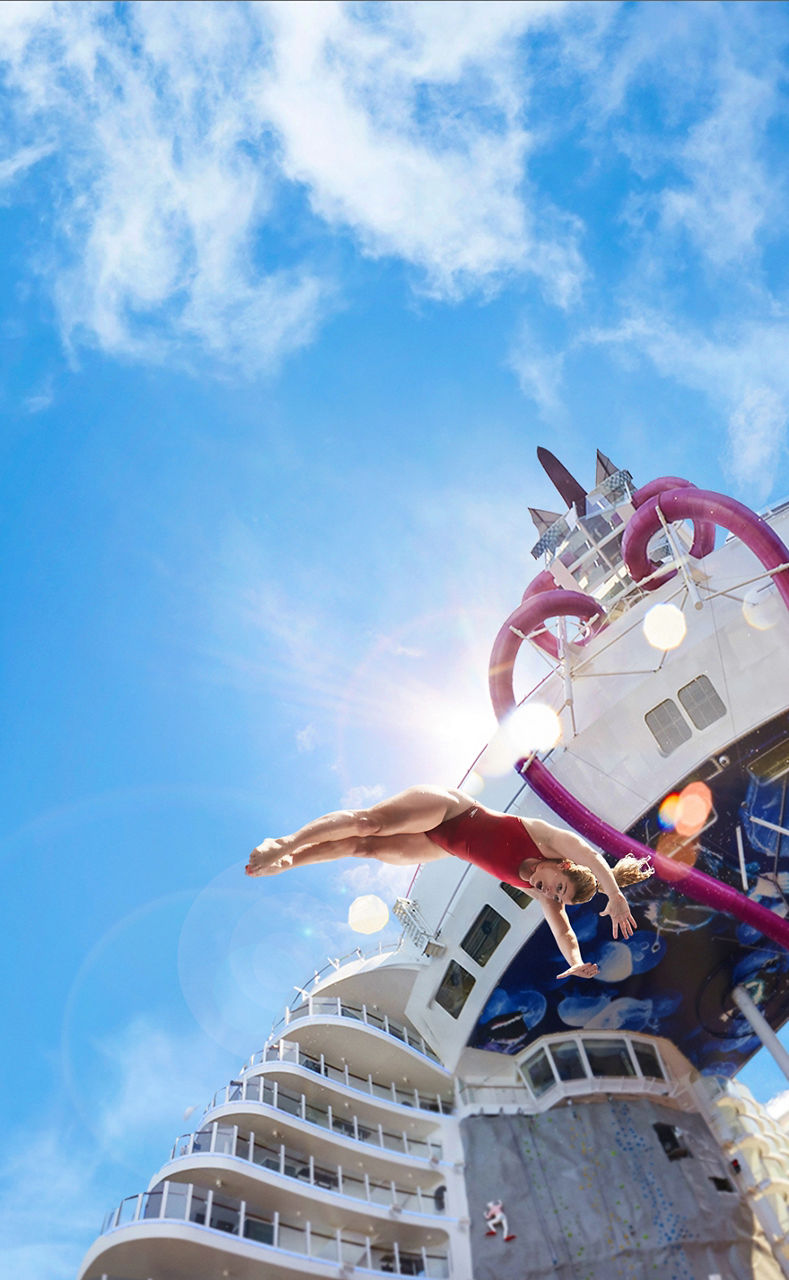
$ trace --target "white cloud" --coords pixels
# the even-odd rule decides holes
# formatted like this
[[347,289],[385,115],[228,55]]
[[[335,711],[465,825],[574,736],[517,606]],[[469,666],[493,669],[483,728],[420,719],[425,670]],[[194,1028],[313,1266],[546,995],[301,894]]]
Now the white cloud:
[[297,748],[299,752],[310,752],[314,750],[319,739],[319,732],[315,723],[310,723],[296,733],[296,738]]
[[787,444],[787,407],[789,403],[789,326],[783,320],[742,322],[731,326],[728,332],[712,336],[651,311],[632,316],[611,329],[589,330],[584,341],[635,349],[650,359],[661,374],[703,392],[729,418],[726,464],[736,482],[752,489],[757,500],[765,499],[775,480],[778,464]]
[[97,1162],[73,1132],[54,1128],[16,1134],[16,1141],[7,1143],[0,1171],[0,1252],[8,1274],[19,1280],[60,1280],[75,1273],[90,1239],[98,1232],[104,1208],[100,1190],[95,1181]]
[[351,788],[343,794],[341,802],[343,807],[352,809],[369,807],[385,797],[385,789],[382,784],[371,785],[359,785]]
[[523,323],[508,355],[508,364],[516,375],[523,394],[534,401],[544,418],[554,418],[562,409],[562,382],[565,356],[564,352],[548,353],[527,323]]
[[22,147],[13,154],[0,161],[0,187],[13,182],[20,174],[24,174],[35,165],[53,153],[55,145],[49,144],[36,144]]
[[377,893],[390,902],[396,897],[404,895],[416,870],[415,866],[397,866],[386,864],[373,860],[353,860],[352,864],[344,868],[338,876],[338,883],[347,891],[356,896],[369,893]]

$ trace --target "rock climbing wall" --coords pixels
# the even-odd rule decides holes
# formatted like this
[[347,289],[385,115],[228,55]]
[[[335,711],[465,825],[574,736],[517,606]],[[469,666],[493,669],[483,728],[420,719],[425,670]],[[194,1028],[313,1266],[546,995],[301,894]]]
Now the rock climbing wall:
[[[528,1280],[555,1276],[565,1280],[784,1280],[783,1274],[704,1121],[649,1099],[615,1099],[558,1108],[539,1116],[509,1115],[467,1117],[461,1124],[465,1154],[474,1280]],[[504,1241],[502,1227],[487,1235],[486,1205],[501,1200],[512,1240]]]

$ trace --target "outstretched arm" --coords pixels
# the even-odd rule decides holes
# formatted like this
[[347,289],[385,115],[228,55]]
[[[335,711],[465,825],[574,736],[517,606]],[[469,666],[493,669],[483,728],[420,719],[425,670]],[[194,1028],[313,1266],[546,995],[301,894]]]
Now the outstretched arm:
[[611,916],[614,939],[621,932],[622,938],[629,938],[637,926],[625,896],[619,887],[611,869],[601,854],[575,833],[558,827],[539,819],[531,819],[526,822],[529,833],[547,857],[566,859],[589,869],[597,879],[600,889],[608,898],[608,904],[600,914]]
[[533,892],[532,896],[537,897],[547,922],[561,953],[569,966],[567,970],[557,975],[560,978],[571,976],[591,978],[596,975],[599,967],[595,964],[586,964],[583,960],[577,938],[573,930],[564,907],[552,899]]

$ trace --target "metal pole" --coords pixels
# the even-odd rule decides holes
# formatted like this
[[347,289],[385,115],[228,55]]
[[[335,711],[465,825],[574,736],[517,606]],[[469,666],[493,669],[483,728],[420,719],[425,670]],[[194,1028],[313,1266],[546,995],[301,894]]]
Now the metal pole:
[[773,1057],[785,1076],[789,1079],[789,1053],[782,1045],[777,1036],[761,1013],[744,986],[739,985],[732,990],[732,998],[740,1011],[746,1019],[764,1047],[768,1050]]

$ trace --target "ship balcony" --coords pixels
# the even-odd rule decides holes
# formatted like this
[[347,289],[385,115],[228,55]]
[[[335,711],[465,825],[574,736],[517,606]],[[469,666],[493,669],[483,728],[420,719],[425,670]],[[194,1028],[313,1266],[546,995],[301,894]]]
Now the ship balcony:
[[392,1020],[385,1014],[365,1004],[357,1006],[346,1003],[339,997],[309,995],[296,1007],[287,1007],[282,1018],[273,1026],[269,1045],[287,1028],[288,1035],[317,1056],[323,1042],[350,1048],[363,1060],[372,1056],[376,1061],[407,1065],[416,1084],[427,1090],[435,1089],[450,1078],[439,1057],[418,1032]]
[[[365,1077],[351,1070],[343,1057],[339,1066],[328,1062],[323,1052],[307,1053],[295,1041],[281,1039],[254,1054],[242,1074],[245,1076],[256,1067],[274,1064],[279,1065],[297,1066],[323,1077],[324,1081],[339,1085],[344,1089],[363,1094],[380,1102],[443,1115],[452,1114],[454,1107],[454,1095],[448,1091],[442,1093],[435,1089],[436,1080],[430,1080],[431,1088],[406,1087],[386,1076],[376,1081],[371,1070]],[[391,1060],[388,1065],[391,1071]]]
[[363,1107],[344,1099],[329,1103],[319,1077],[308,1082],[309,1093],[292,1090],[276,1079],[256,1075],[233,1081],[215,1094],[205,1111],[203,1118],[228,1119],[257,1131],[269,1141],[279,1136],[278,1129],[285,1128],[298,1133],[301,1141],[308,1139],[313,1150],[357,1152],[367,1162],[373,1158],[403,1168],[437,1166],[443,1159],[442,1143],[435,1138],[436,1119],[434,1115],[422,1117],[417,1113],[409,1113],[407,1128],[381,1123],[380,1112],[371,1104],[366,1115]]
[[[245,1131],[237,1125],[214,1123],[194,1133],[180,1137],[173,1146],[169,1162],[156,1178],[182,1179],[196,1176],[201,1164],[214,1173],[221,1157],[223,1182],[231,1192],[234,1188],[227,1176],[228,1170],[238,1184],[238,1193],[250,1191],[239,1182],[249,1174],[268,1176],[280,1185],[296,1184],[299,1196],[309,1187],[317,1197],[326,1197],[334,1205],[340,1196],[360,1203],[362,1213],[374,1208],[377,1212],[426,1216],[445,1214],[446,1189],[441,1173],[426,1171],[429,1185],[423,1186],[414,1180],[413,1173],[401,1182],[371,1175],[367,1164],[355,1167],[329,1160],[323,1155],[298,1150],[289,1143],[264,1142],[254,1131]],[[236,1172],[227,1160],[238,1161]]]
[[522,1083],[510,1086],[465,1084],[460,1087],[461,1104],[468,1109],[499,1109],[503,1107],[535,1114],[546,1111],[559,1103],[574,1098],[616,1094],[645,1094],[667,1096],[673,1091],[656,1045],[650,1040],[620,1033],[615,1035],[598,1032],[581,1034],[560,1033],[544,1037],[519,1060],[518,1068]]
[[86,1257],[78,1280],[99,1280],[105,1276],[136,1280],[167,1276],[167,1280],[192,1280],[224,1272],[239,1280],[259,1280],[262,1274],[277,1280],[294,1280],[298,1277],[420,1276],[430,1280],[446,1280],[450,1273],[448,1253],[441,1243],[417,1244],[400,1223],[386,1224],[373,1232],[355,1232],[344,1227],[331,1230],[278,1213],[261,1213],[251,1209],[245,1200],[190,1183],[166,1182],[150,1191],[128,1198],[105,1218],[101,1234]]

